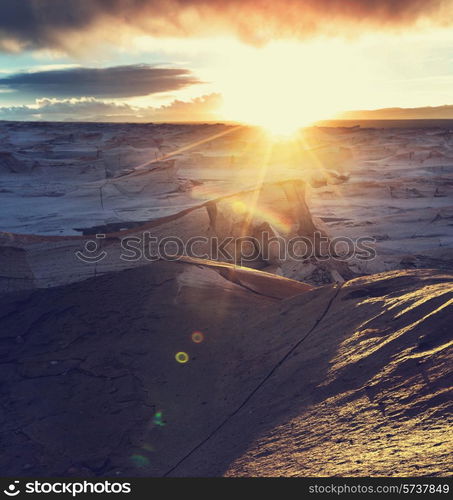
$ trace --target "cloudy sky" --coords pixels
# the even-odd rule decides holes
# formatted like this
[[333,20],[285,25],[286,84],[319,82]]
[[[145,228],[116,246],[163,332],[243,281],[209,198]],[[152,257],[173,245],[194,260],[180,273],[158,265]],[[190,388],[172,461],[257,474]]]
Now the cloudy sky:
[[[345,111],[360,109],[437,107],[453,104],[453,0],[165,0],[0,0],[0,119],[151,121],[237,120],[260,124],[281,120],[308,123],[313,120],[334,117]],[[453,117],[452,107],[443,107],[438,111]]]

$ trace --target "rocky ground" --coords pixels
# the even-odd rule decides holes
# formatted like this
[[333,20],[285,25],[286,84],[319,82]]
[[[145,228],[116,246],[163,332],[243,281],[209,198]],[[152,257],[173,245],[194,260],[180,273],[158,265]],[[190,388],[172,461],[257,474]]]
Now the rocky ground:
[[5,294],[0,300],[1,342],[2,453],[0,467],[5,475],[151,475],[155,476],[356,475],[448,475],[449,467],[451,412],[449,359],[451,355],[452,275],[432,270],[396,271],[308,290],[303,284],[259,272],[196,262],[157,262],[139,269],[125,270],[61,287]]
[[[312,238],[315,229],[331,239],[347,238],[356,243],[360,237],[370,240],[376,255],[370,259],[352,258],[323,261],[310,257],[295,263],[294,259],[257,256],[253,263],[243,262],[241,252],[230,261],[317,285],[393,269],[432,268],[451,270],[453,265],[452,193],[453,135],[448,127],[418,128],[340,128],[316,127],[303,131],[295,138],[276,141],[257,129],[223,125],[4,123],[0,124],[0,197],[2,208],[0,243],[0,288],[6,291],[60,284],[132,266],[120,261],[118,246],[122,236],[132,234],[142,238],[145,229],[159,238],[175,236],[185,241],[192,237],[260,236],[263,232],[286,238],[303,235]],[[81,266],[74,257],[97,232],[108,235],[100,244],[109,246],[109,258],[95,266]],[[199,246],[197,256],[226,260]]]
[[[6,475],[130,476],[330,476],[448,475],[451,426],[450,387],[453,255],[452,204],[453,134],[447,126],[426,128],[312,128],[291,139],[274,139],[255,129],[222,125],[173,125],[0,123],[0,374],[1,470]],[[176,237],[185,245],[177,260],[151,258],[124,259],[124,237],[144,239],[146,232],[162,240]],[[279,254],[273,244],[255,245],[264,233],[287,242],[300,237],[315,249],[313,255],[299,259]],[[342,247],[320,258],[338,238],[373,238],[374,258],[342,254]],[[232,237],[230,256],[214,255],[211,242]],[[195,251],[186,247],[194,236],[204,238]],[[317,245],[318,234],[326,240]]]

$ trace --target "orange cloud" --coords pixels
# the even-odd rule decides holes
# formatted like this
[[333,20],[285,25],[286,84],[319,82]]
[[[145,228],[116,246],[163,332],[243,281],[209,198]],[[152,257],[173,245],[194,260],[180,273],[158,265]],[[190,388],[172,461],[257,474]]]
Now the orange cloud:
[[89,35],[107,37],[120,41],[122,34],[137,31],[155,36],[204,36],[224,34],[232,34],[250,43],[261,44],[271,39],[289,37],[303,38],[319,33],[346,35],[366,30],[401,29],[423,24],[448,25],[452,23],[452,2],[448,0],[222,0],[108,0],[66,0],[59,2],[52,0],[3,0],[0,4],[0,50],[49,47],[75,51],[72,41],[75,36],[78,43],[88,45],[92,41]]

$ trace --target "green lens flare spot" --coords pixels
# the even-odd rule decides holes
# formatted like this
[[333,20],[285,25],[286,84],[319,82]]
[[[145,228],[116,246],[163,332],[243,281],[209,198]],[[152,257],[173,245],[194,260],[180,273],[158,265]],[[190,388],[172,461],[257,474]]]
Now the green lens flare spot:
[[178,352],[177,354],[176,352],[175,358],[177,362],[183,364],[188,362],[189,361],[189,357],[187,353],[185,352]]
[[163,420],[163,415],[161,411],[157,411],[159,412],[156,412],[153,418],[153,423],[156,425],[161,426],[165,426],[165,422]]
[[139,468],[144,468],[150,465],[150,462],[148,458],[142,455],[135,454],[130,457],[130,459],[135,466]]

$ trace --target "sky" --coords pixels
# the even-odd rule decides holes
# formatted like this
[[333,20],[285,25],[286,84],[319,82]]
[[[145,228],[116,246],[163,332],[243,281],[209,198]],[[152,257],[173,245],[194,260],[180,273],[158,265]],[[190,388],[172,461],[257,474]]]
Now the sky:
[[[377,114],[370,111],[385,108],[420,108],[407,112],[409,117],[453,117],[453,0],[183,0],[0,0],[0,119],[25,120],[166,121],[238,121],[262,125],[285,124],[289,127],[337,117],[404,117],[405,111],[391,109]],[[350,110],[371,110],[366,114],[351,114]]]

